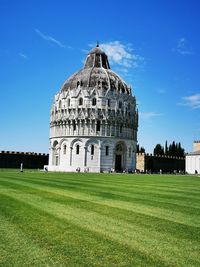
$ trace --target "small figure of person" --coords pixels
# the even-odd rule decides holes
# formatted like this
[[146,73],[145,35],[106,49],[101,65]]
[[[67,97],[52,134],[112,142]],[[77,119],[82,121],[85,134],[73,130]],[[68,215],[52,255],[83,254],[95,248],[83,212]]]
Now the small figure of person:
[[20,172],[23,172],[23,163],[21,163],[20,168]]

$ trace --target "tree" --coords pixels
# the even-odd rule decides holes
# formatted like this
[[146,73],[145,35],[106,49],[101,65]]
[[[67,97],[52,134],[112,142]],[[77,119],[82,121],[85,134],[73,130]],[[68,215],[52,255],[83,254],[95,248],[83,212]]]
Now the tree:
[[184,157],[185,151],[184,153],[184,149],[181,147],[181,143],[179,142],[180,143],[175,143],[175,141],[173,141],[171,145],[170,143],[168,150],[168,154],[169,156]]
[[140,148],[140,153],[145,153],[145,148],[143,147]]
[[145,148],[143,147],[140,148],[139,143],[137,146],[137,153],[145,153]]
[[177,146],[177,156],[180,157],[184,157],[185,153],[184,149],[181,147],[181,143],[179,142]]
[[165,150],[164,154],[167,155],[168,155],[168,146],[167,141],[166,139],[165,146]]
[[173,140],[172,144],[169,145],[169,149],[168,154],[170,156],[175,156],[176,152],[176,146],[174,141]]
[[154,149],[153,154],[156,155],[164,155],[164,148],[159,144],[157,144]]

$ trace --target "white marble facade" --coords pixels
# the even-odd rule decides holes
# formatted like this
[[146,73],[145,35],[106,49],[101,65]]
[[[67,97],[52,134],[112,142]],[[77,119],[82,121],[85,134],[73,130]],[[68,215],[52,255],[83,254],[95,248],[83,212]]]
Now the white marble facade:
[[136,99],[132,95],[131,88],[115,73],[110,68],[106,54],[98,46],[91,50],[87,57],[83,68],[66,80],[59,93],[55,94],[55,99],[51,109],[50,128],[50,137],[49,160],[48,171],[61,171],[68,172],[72,171],[91,172],[100,172],[113,170],[117,171],[132,170],[136,169],[136,152],[138,119],[138,113],[136,109]]
[[186,155],[186,172],[190,174],[200,174],[200,140],[193,142],[193,152],[189,154]]

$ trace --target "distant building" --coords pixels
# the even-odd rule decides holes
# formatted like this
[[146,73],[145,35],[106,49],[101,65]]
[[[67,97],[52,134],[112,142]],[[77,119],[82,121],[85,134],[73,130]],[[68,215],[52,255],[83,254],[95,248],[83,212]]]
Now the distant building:
[[141,172],[154,172],[159,173],[160,171],[163,173],[175,173],[173,172],[179,173],[180,171],[183,172],[185,171],[185,158],[183,157],[177,157],[161,155],[156,155],[141,153],[137,153],[136,156],[136,160],[137,164],[136,165],[136,169]]
[[193,152],[186,155],[186,172],[190,174],[200,174],[200,140],[193,142]]
[[49,159],[48,170],[53,171],[63,171],[68,172],[72,171],[91,172],[97,172],[114,170],[119,172],[127,169],[135,169],[136,165],[136,150],[138,122],[138,113],[136,110],[136,99],[132,95],[131,88],[115,73],[111,70],[107,56],[98,45],[90,51],[87,57],[83,68],[66,80],[59,93],[55,94],[55,99],[51,109],[50,128],[50,136]]

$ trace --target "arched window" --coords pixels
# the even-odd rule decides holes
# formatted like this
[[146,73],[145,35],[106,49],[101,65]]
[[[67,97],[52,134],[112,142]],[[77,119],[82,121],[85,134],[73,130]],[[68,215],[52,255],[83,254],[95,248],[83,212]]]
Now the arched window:
[[122,107],[122,103],[123,102],[119,101],[119,106],[120,110]]
[[79,104],[80,106],[83,105],[83,98],[79,98]]
[[107,99],[107,106],[110,107],[110,99]]
[[96,131],[99,132],[100,130],[100,121],[98,119],[96,126]]
[[92,105],[95,106],[96,104],[96,98],[93,98],[92,101]]
[[106,146],[105,149],[105,155],[108,156],[109,154],[109,146]]
[[73,122],[73,128],[74,132],[76,129],[76,124],[74,120]]
[[67,148],[65,144],[63,147],[63,154],[66,154],[66,148]]
[[53,143],[53,148],[55,148],[58,144],[59,143],[55,140]]
[[123,127],[122,123],[120,126],[120,133],[122,133]]
[[80,146],[78,144],[76,147],[76,154],[78,155],[79,154]]
[[70,106],[70,99],[68,99],[68,106]]
[[94,155],[94,145],[91,145],[91,155]]

